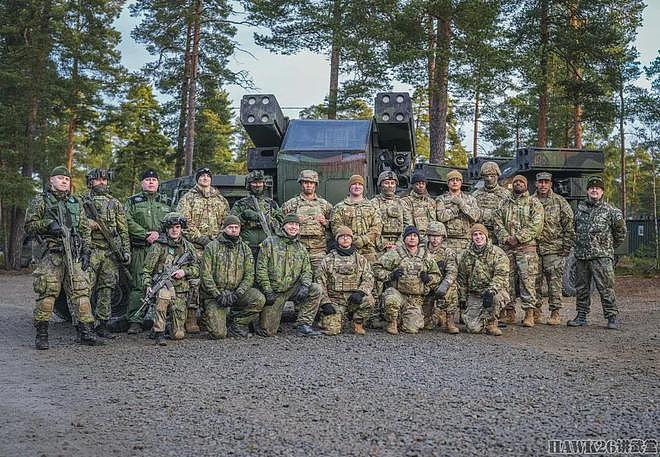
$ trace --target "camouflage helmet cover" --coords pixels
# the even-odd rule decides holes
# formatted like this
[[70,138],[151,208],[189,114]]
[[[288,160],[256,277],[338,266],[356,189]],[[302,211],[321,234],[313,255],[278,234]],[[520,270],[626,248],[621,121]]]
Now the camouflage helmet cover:
[[500,177],[501,173],[499,166],[496,162],[490,161],[488,161],[483,163],[480,170],[480,174],[483,176],[485,174],[492,173],[496,173]]
[[300,183],[304,181],[311,182],[318,184],[319,182],[319,176],[317,172],[313,170],[303,170],[299,172],[298,183]]
[[92,180],[97,179],[103,179],[112,180],[112,172],[109,170],[101,168],[93,168],[87,172],[86,176],[86,180],[87,186],[91,185]]
[[245,183],[247,189],[249,189],[252,182],[259,181],[265,181],[265,176],[262,170],[253,170],[247,175]]
[[163,217],[161,225],[164,230],[175,225],[180,225],[183,229],[187,229],[187,218],[179,212],[169,212]]
[[435,236],[439,236],[446,237],[447,235],[446,229],[445,225],[441,222],[435,221],[431,221],[428,226],[427,231],[427,235]]
[[399,181],[398,177],[396,173],[390,170],[386,170],[382,172],[381,172],[378,178],[377,185],[380,186],[384,180],[395,180],[398,186]]

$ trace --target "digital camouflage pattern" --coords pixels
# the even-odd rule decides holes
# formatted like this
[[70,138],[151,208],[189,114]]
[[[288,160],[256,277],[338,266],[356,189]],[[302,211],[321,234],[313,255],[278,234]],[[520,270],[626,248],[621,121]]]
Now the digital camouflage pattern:
[[437,220],[436,213],[436,202],[428,193],[418,194],[413,188],[407,197],[402,198],[403,203],[407,213],[407,222],[411,225],[415,226],[419,231],[421,236],[425,235],[430,222]]
[[412,223],[409,219],[409,215],[403,201],[400,197],[395,195],[388,196],[381,193],[369,201],[379,212],[382,225],[381,237],[376,240],[376,248],[378,253],[382,253],[396,244],[400,239],[404,229],[408,225]]
[[502,205],[504,201],[512,197],[511,192],[507,189],[497,184],[494,188],[488,188],[486,185],[484,188],[475,190],[472,195],[474,198],[479,208],[479,221],[488,229],[490,233],[494,233],[495,226],[494,221],[494,217],[497,210]]
[[445,224],[447,235],[444,244],[455,251],[456,255],[460,258],[463,252],[467,247],[470,241],[470,226],[479,220],[480,210],[474,197],[466,193],[462,192],[454,196],[448,192],[436,198],[436,216],[437,220]]
[[[278,232],[282,219],[282,213],[276,202],[271,198],[261,195],[255,195],[251,194],[235,202],[231,209],[230,213],[239,217],[241,221],[241,231],[240,235],[243,241],[249,245],[255,257],[259,250],[259,244],[263,242],[267,236],[262,227],[259,214],[262,213],[273,235]],[[254,202],[254,198],[256,197],[258,209]]]
[[344,226],[351,228],[353,232],[353,244],[357,248],[359,253],[365,256],[369,261],[373,261],[375,258],[377,244],[382,232],[382,223],[378,209],[374,206],[366,199],[356,202],[351,201],[347,196],[343,201],[336,205],[332,211],[331,224],[333,236],[335,236],[339,227]]
[[187,220],[187,227],[184,231],[186,238],[194,244],[199,250],[203,250],[204,246],[219,235],[222,229],[222,221],[229,211],[229,204],[226,198],[220,194],[219,190],[213,187],[205,189],[197,185],[185,194],[178,203],[176,211],[182,214]]

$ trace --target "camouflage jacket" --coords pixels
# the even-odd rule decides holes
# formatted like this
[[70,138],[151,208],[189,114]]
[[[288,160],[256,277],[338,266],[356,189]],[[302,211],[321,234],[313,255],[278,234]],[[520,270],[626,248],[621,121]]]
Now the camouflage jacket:
[[437,216],[437,220],[445,224],[448,238],[456,238],[469,239],[469,233],[471,225],[479,220],[480,212],[479,208],[474,197],[466,193],[460,192],[458,196],[453,196],[448,192],[436,198]]
[[498,208],[501,207],[504,201],[512,197],[511,192],[507,189],[497,184],[493,189],[484,188],[475,190],[472,195],[475,199],[480,211],[479,221],[490,231],[494,233],[494,217]]
[[[324,199],[317,196],[311,200],[305,199],[302,194],[290,199],[283,205],[282,210],[283,214],[293,213],[298,215],[300,220],[300,234],[301,240],[309,249],[318,250],[326,248],[326,241],[329,235],[329,229],[332,209],[332,205]],[[319,214],[323,215],[328,223],[325,227],[315,219]]]
[[[91,191],[86,193],[82,197],[83,200],[91,200],[96,208],[100,218],[111,234],[120,239],[123,253],[127,259],[130,255],[130,241],[124,208],[117,199],[108,194],[97,194]],[[91,223],[91,236],[92,246],[97,249],[109,249],[109,244],[98,227]],[[91,215],[87,215],[91,219]]]
[[378,251],[383,251],[385,248],[384,242],[396,242],[401,236],[405,227],[410,224],[408,212],[402,199],[396,195],[389,197],[379,194],[370,201],[373,206],[378,209],[382,223],[382,236],[377,240],[376,247]]
[[224,217],[229,213],[229,204],[225,197],[221,195],[217,188],[211,187],[207,192],[197,185],[191,189],[182,197],[177,206],[177,211],[187,218],[187,228],[185,231],[186,238],[200,247],[204,247],[199,237],[206,237],[212,239],[218,236],[222,229],[222,224]]
[[168,268],[186,251],[190,251],[194,259],[180,267],[185,273],[185,277],[178,279],[172,278],[172,284],[176,292],[187,292],[190,288],[190,280],[195,279],[199,277],[199,269],[194,246],[183,237],[176,242],[172,240],[165,234],[161,233],[159,238],[149,247],[144,265],[143,276],[144,286],[145,290],[151,286],[155,276],[161,273]]
[[356,251],[349,255],[342,255],[336,250],[332,250],[329,254],[324,257],[320,265],[318,277],[318,281],[322,288],[322,296],[321,303],[332,302],[334,298],[338,297],[342,298],[344,293],[348,292],[361,291],[367,295],[371,294],[374,286],[374,276],[370,265],[367,259]]
[[575,241],[575,234],[572,208],[564,198],[550,190],[548,195],[544,198],[539,196],[537,192],[534,196],[543,204],[544,212],[544,218],[543,229],[538,240],[538,251],[540,255],[557,254],[567,254],[573,246]]
[[259,245],[267,236],[262,227],[259,214],[263,214],[272,234],[278,233],[282,220],[282,213],[277,204],[273,199],[263,196],[254,196],[258,204],[258,208],[255,207],[253,196],[250,195],[235,202],[231,209],[230,213],[239,217],[242,224],[240,237],[251,247]]
[[[413,255],[404,245],[398,245],[396,248],[388,251],[384,254],[374,263],[373,268],[375,277],[380,281],[385,282],[389,281],[391,286],[397,289],[400,293],[408,295],[427,295],[440,281],[440,273],[437,265],[435,261],[424,246],[418,246],[417,252]],[[390,281],[390,273],[399,267],[403,270],[403,274],[397,281]],[[425,285],[420,278],[421,272],[426,272],[431,276],[431,281]]]
[[48,234],[48,227],[58,216],[58,206],[63,205],[65,219],[64,223],[77,235],[84,246],[91,246],[89,221],[84,212],[82,204],[78,198],[67,193],[58,192],[49,190],[34,197],[26,209],[25,224],[25,230],[28,235],[35,237],[43,243],[48,250],[61,251],[63,246],[62,237],[56,237]]
[[575,225],[576,239],[574,252],[577,259],[588,260],[599,258],[614,258],[614,249],[624,241],[626,234],[626,226],[621,211],[602,200],[595,203],[588,200],[579,203],[575,214]]
[[200,270],[200,274],[202,290],[207,297],[214,298],[223,290],[231,290],[236,292],[240,297],[252,287],[254,280],[254,262],[251,250],[248,245],[239,239],[235,241],[230,240],[223,233],[205,247]]
[[482,249],[478,249],[472,242],[464,253],[459,263],[457,275],[457,281],[459,296],[459,301],[463,302],[467,301],[468,295],[472,294],[481,296],[483,292],[490,289],[498,292],[508,290],[509,284],[509,259],[502,249],[493,245],[490,239]]
[[142,247],[146,245],[147,232],[154,231],[160,231],[162,219],[170,210],[169,200],[164,195],[156,193],[148,193],[144,191],[130,197],[125,204],[126,219],[131,243],[133,247]]
[[293,239],[283,235],[274,235],[263,242],[257,259],[256,276],[257,285],[265,293],[271,291],[278,293],[286,291],[298,283],[308,286],[312,284],[312,274],[310,261],[307,249],[297,237]]
[[510,236],[514,235],[520,245],[529,246],[536,246],[536,242],[540,235],[543,228],[544,213],[542,204],[536,198],[531,196],[526,190],[519,196],[513,195],[503,203],[502,207],[496,212],[495,219],[495,233],[499,246],[505,246],[506,239]]
[[356,202],[351,201],[348,197],[334,207],[331,219],[331,224],[333,236],[336,234],[339,227],[344,226],[351,228],[353,232],[353,243],[361,254],[372,253],[376,252],[376,244],[381,235],[382,229],[382,223],[378,209],[375,207],[366,199]]
[[408,196],[402,198],[407,214],[406,219],[409,224],[413,225],[419,230],[421,235],[425,235],[429,222],[437,220],[436,211],[436,203],[433,198],[428,195],[428,193],[420,194],[412,190]]
[[440,280],[450,284],[454,284],[456,280],[458,264],[456,253],[452,249],[442,246],[441,246],[435,251],[431,250],[430,246],[427,245],[427,247],[429,254],[436,263],[440,273]]

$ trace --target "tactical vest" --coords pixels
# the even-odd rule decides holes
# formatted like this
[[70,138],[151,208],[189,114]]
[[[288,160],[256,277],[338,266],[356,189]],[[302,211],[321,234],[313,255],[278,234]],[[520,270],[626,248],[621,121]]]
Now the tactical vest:
[[427,270],[427,266],[425,260],[427,252],[425,248],[420,246],[415,256],[409,255],[404,247],[399,247],[395,250],[399,257],[398,268],[403,269],[403,276],[396,281],[395,287],[400,293],[408,295],[423,295],[426,293],[424,285],[420,278],[420,273]]
[[329,266],[330,275],[327,279],[328,292],[351,292],[357,290],[360,286],[362,271],[358,268],[357,253],[354,253],[348,256],[343,256],[333,251],[332,254],[332,260]]
[[382,221],[382,236],[389,241],[394,241],[400,237],[404,228],[404,209],[401,200],[397,197],[389,199],[379,195],[372,200],[373,204],[379,209]]

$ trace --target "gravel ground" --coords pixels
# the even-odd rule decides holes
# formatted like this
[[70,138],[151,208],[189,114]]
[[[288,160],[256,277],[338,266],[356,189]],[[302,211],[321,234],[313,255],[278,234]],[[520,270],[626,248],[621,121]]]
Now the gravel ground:
[[[288,326],[277,338],[213,341],[198,336],[160,349],[144,336],[122,336],[102,348],[82,347],[74,343],[74,332],[67,323],[51,323],[51,350],[37,352],[33,347],[31,276],[25,275],[1,275],[0,282],[0,456],[94,456],[117,455],[150,456],[280,455],[287,456],[332,455],[417,456],[444,455],[546,455],[549,439],[659,439],[660,340],[660,279],[618,278],[617,283],[623,326],[621,331],[606,331],[599,303],[592,309],[590,325],[582,330],[540,325],[532,329],[510,326],[501,338],[462,334],[454,336],[435,331],[393,337],[376,330],[361,338],[351,334],[311,339],[296,337]],[[574,302],[567,298],[562,317],[573,317]]]

